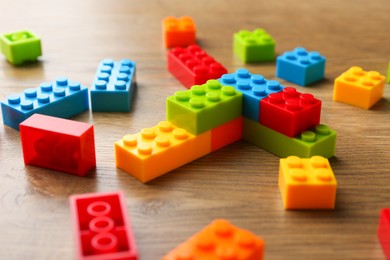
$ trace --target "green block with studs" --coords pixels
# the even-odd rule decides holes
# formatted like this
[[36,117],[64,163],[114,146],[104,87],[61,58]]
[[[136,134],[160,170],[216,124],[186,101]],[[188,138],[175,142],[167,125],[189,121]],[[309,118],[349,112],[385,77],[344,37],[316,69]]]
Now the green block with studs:
[[293,138],[291,138],[278,132],[264,126],[250,119],[243,118],[243,139],[258,146],[263,149],[277,156],[282,158],[294,155],[303,158],[310,158],[311,156],[318,155],[328,158],[333,157],[335,153],[336,137],[336,132],[325,125],[318,125],[313,129],[301,133],[301,135]]
[[210,80],[202,85],[196,85],[185,91],[179,91],[175,93],[175,95],[168,97],[166,101],[167,120],[178,127],[183,128],[192,134],[197,135],[221,125],[241,116],[242,112],[242,94],[230,86],[222,86],[218,80]]
[[42,55],[41,44],[41,40],[37,35],[30,31],[22,31],[11,33],[4,34],[0,35],[0,43],[1,51],[8,61],[14,65],[18,65],[22,64],[26,62],[30,62],[37,61],[38,57]]
[[262,62],[267,61],[271,61],[275,60],[275,41],[265,30],[261,29],[256,29],[251,32],[247,30],[242,30],[234,34],[233,41],[233,45],[234,53],[245,63]]

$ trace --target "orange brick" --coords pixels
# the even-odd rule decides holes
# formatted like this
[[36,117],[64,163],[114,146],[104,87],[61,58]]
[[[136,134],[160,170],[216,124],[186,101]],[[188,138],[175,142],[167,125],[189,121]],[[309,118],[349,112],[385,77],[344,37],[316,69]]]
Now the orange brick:
[[196,30],[194,21],[191,17],[185,16],[177,18],[170,16],[163,19],[162,21],[164,46],[167,48],[180,47],[185,47],[192,44],[195,44],[196,34]]
[[216,219],[212,223],[164,256],[163,260],[244,260],[263,260],[264,241],[252,233],[234,226],[226,220],[220,219]]
[[362,68],[358,67],[351,67],[348,71],[344,73],[335,80],[334,87],[334,91],[333,100],[345,103],[365,109],[369,109],[383,97],[385,78],[378,72],[374,71],[370,71],[366,72]]
[[210,153],[211,141],[211,131],[205,132],[197,136],[192,135],[182,128],[178,128],[167,121],[162,121],[155,127],[142,129],[140,133],[126,135],[120,140],[115,143],[115,148],[116,166],[144,183],[175,169],[198,158]]
[[279,180],[279,187],[283,200],[285,209],[334,209],[336,196],[337,182],[330,165],[326,158],[319,156],[314,156],[310,158],[302,159],[296,156],[290,156],[284,159],[280,159]]

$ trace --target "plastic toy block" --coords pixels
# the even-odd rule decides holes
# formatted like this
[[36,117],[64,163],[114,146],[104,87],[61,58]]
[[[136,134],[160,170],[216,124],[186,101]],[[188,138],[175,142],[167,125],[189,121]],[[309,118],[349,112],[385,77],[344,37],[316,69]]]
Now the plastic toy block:
[[323,79],[325,71],[326,58],[322,56],[317,52],[308,52],[305,48],[299,47],[294,50],[286,52],[280,56],[277,57],[276,72],[276,76],[299,85],[301,86],[305,86]]
[[344,73],[335,80],[334,87],[334,93],[333,98],[334,100],[355,106],[365,109],[369,109],[380,100],[383,96],[385,80],[385,77],[378,72],[374,71],[365,72],[362,68],[358,67],[351,67],[348,71]]
[[264,252],[264,241],[251,232],[234,226],[226,220],[220,219],[216,219],[202,230],[181,244],[163,257],[163,260],[180,260],[189,259],[226,260],[230,259],[241,260],[262,260]]
[[37,61],[38,57],[42,55],[41,46],[41,40],[37,35],[30,31],[20,31],[12,33],[8,33],[0,35],[0,44],[1,50],[3,54],[9,62],[15,65],[19,65],[23,63],[28,62]]
[[89,109],[88,88],[77,82],[69,81],[64,77],[59,77],[53,82],[47,82],[43,83],[37,88],[31,88],[24,90],[24,94],[15,94],[11,95],[5,100],[1,102],[3,121],[4,124],[18,130],[20,123],[32,115],[36,113],[65,118],[71,117]]
[[92,111],[105,112],[129,112],[131,108],[131,102],[135,87],[135,78],[136,68],[135,63],[127,59],[116,62],[110,59],[105,59],[100,63],[93,83],[90,90]]
[[206,84],[198,86],[194,86],[189,90],[176,92],[175,95],[167,98],[167,120],[177,126],[185,129],[192,134],[197,135],[199,134],[217,127],[241,116],[242,112],[242,94],[230,86],[223,86],[216,80],[209,80]]
[[387,83],[390,84],[390,62],[389,60],[387,75]]
[[265,30],[261,29],[257,29],[252,32],[246,30],[242,30],[234,34],[233,41],[233,48],[236,55],[245,63],[256,62],[269,61],[273,61],[275,58],[275,41]]
[[305,131],[296,137],[292,138],[266,127],[254,121],[244,118],[243,119],[243,139],[279,157],[286,157],[291,155],[295,155],[304,158],[308,158],[315,155],[319,155],[328,158],[333,157],[335,153],[336,137],[336,132],[332,130],[326,125],[319,125],[309,131]]
[[191,45],[186,48],[175,48],[169,51],[167,55],[168,71],[174,75],[187,89],[194,85],[198,85],[206,83],[210,79],[217,79],[228,72],[221,64],[217,62],[197,45]]
[[241,139],[242,137],[242,118],[241,116],[237,118],[230,121],[211,130],[211,152],[215,151],[221,148],[237,141]]
[[260,115],[258,121],[263,125],[288,136],[293,137],[319,124],[321,111],[321,101],[317,99],[311,94],[304,94],[296,91],[296,89],[291,87],[285,87],[282,92],[274,93],[270,94],[268,97],[264,98],[260,101]]
[[381,210],[379,224],[377,234],[378,234],[378,238],[383,250],[386,257],[386,259],[390,259],[390,209],[386,208]]
[[195,44],[196,40],[196,29],[194,21],[191,17],[185,16],[177,18],[170,16],[163,19],[162,21],[164,46],[167,48],[178,47],[185,47],[192,44]]
[[115,148],[116,166],[144,183],[149,181],[196,159],[210,153],[211,141],[211,130],[197,136],[192,135],[182,128],[178,128],[167,121],[162,121],[155,127],[142,129],[140,133],[126,135],[120,140],[115,143]]
[[280,160],[279,177],[279,188],[282,196],[285,209],[334,209],[336,196],[337,182],[330,165],[326,158],[319,156],[314,156],[310,158],[302,159],[296,156],[290,156]]
[[136,246],[135,241],[127,211],[123,192],[112,192],[110,193],[95,193],[76,195],[70,196],[70,204],[74,236],[76,243],[77,253],[76,257],[80,260],[117,260],[121,259],[138,260],[138,252]]
[[31,165],[68,173],[79,176],[83,176],[96,166],[94,138],[94,127],[90,124],[48,116],[39,114],[35,114],[20,124],[20,132],[23,151],[24,163],[27,165]]
[[219,80],[222,85],[234,86],[236,90],[243,94],[242,111],[243,116],[252,120],[257,121],[259,120],[260,100],[264,98],[270,94],[282,91],[284,87],[280,85],[279,81],[269,80],[265,79],[262,75],[255,74],[251,74],[247,69],[241,68],[234,73],[223,75]]

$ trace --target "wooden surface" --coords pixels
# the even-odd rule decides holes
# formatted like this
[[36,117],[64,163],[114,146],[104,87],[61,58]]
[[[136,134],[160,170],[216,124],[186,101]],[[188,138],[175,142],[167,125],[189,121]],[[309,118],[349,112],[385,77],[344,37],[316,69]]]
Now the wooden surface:
[[[7,32],[28,28],[41,35],[44,55],[39,63],[23,67],[14,67],[0,58],[0,96],[2,100],[12,93],[16,93],[63,75],[90,86],[99,62],[103,58],[129,58],[137,62],[137,77],[138,87],[131,113],[83,113],[73,119],[95,124],[97,170],[83,178],[34,167],[24,167],[19,133],[8,127],[0,127],[0,259],[73,259],[75,254],[75,246],[72,236],[68,196],[79,193],[124,190],[137,242],[141,260],[161,259],[163,255],[216,218],[226,218],[236,225],[254,232],[266,241],[266,259],[384,259],[376,234],[379,210],[390,205],[390,90],[387,84],[384,97],[373,109],[368,111],[332,101],[333,79],[353,65],[385,74],[390,56],[390,4],[388,0],[363,1],[359,0],[344,1],[334,0],[297,1],[293,0],[262,1],[96,1],[91,0],[43,1],[2,0],[0,12],[0,32]],[[166,50],[162,47],[161,30],[161,19],[169,15],[191,15],[196,22],[198,43],[232,72],[238,67],[245,67],[270,79],[275,78],[275,62],[246,66],[232,54],[232,34],[241,29],[265,28],[276,40],[278,54],[299,46],[318,51],[327,58],[326,80],[309,87],[297,89],[315,94],[323,103],[321,122],[328,124],[338,132],[336,157],[330,160],[338,181],[336,211],[284,211],[277,184],[278,158],[248,143],[242,141],[197,160],[145,185],[115,167],[113,143],[127,133],[136,133],[142,128],[152,126],[165,118],[165,98],[184,87],[166,70]]]

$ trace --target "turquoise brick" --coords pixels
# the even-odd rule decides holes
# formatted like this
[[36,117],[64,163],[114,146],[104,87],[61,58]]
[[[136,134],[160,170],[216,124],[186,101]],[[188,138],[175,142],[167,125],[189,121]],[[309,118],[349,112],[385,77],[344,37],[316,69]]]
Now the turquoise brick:
[[328,158],[333,157],[335,152],[336,136],[336,132],[325,125],[318,125],[313,129],[304,132],[298,137],[291,138],[264,126],[254,121],[244,118],[243,121],[243,139],[279,157],[287,157],[291,155],[295,155],[302,158],[308,158],[315,155],[319,155]]
[[100,62],[93,84],[92,84],[90,93],[91,97],[91,103],[92,111],[103,112],[129,112],[131,109],[131,104],[135,87],[135,79],[136,67],[134,62],[126,59],[116,62],[110,59],[106,59]]
[[35,34],[30,31],[18,31],[20,32],[9,33],[0,35],[0,43],[1,51],[6,58],[9,62],[15,65],[19,65],[25,62],[29,62],[36,61],[38,57],[42,55],[41,45],[41,41],[39,37]]
[[242,94],[230,86],[223,86],[216,80],[209,80],[206,84],[193,86],[190,90],[176,92],[175,95],[167,98],[167,120],[169,121],[178,127],[183,128],[192,134],[197,135],[221,125],[241,116],[242,112]]
[[261,29],[257,29],[252,32],[246,30],[242,30],[234,34],[233,44],[233,48],[235,53],[243,62],[248,63],[254,62],[273,61],[275,58],[275,41],[265,30]]

